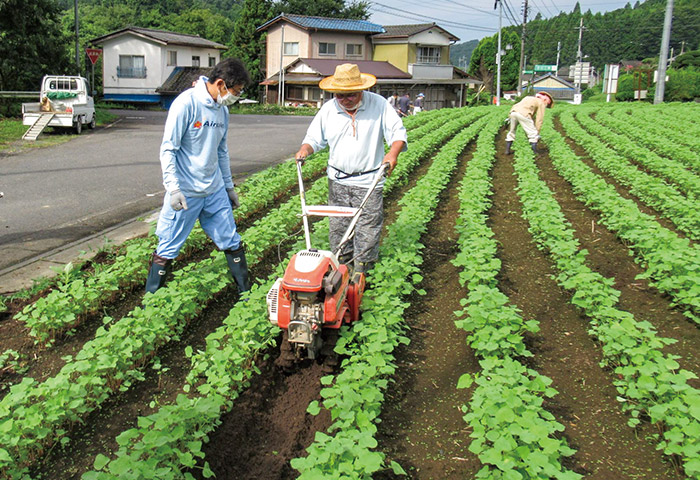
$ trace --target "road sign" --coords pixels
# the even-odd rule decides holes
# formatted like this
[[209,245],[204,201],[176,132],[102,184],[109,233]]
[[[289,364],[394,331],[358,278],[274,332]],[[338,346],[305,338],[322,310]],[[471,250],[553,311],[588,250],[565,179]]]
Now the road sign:
[[97,61],[102,53],[102,49],[86,48],[86,53],[90,60],[93,66]]
[[556,73],[557,69],[556,65],[535,65],[534,70],[536,72],[552,72]]

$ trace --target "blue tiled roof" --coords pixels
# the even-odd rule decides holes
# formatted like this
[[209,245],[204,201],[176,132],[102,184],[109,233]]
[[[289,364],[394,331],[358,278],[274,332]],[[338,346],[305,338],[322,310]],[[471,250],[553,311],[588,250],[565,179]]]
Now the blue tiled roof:
[[359,20],[335,18],[296,15],[287,15],[283,14],[269,21],[265,24],[258,28],[258,30],[262,29],[273,23],[278,21],[283,18],[304,28],[309,28],[323,30],[329,30],[355,32],[373,33],[383,33],[384,29],[381,25],[372,23],[365,20]]

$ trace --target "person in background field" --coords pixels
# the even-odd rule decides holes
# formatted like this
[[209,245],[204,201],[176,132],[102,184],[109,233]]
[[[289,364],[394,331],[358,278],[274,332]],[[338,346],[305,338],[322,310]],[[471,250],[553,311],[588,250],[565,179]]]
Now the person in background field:
[[398,112],[401,117],[408,116],[410,108],[411,103],[409,93],[406,93],[398,99]]
[[[303,161],[307,156],[328,146],[329,156],[327,172],[329,179],[329,205],[358,207],[382,164],[388,164],[388,175],[395,168],[399,152],[406,150],[407,136],[403,123],[396,112],[381,95],[366,91],[377,82],[373,75],[362,73],[356,64],[343,64],[336,67],[334,75],[324,78],[319,84],[320,88],[335,94],[335,98],[324,104],[314,118],[295,157],[297,161]],[[366,273],[378,258],[379,240],[383,222],[383,178],[371,195],[358,221],[353,239],[345,245],[339,256],[340,262],[354,268],[356,272]],[[349,217],[329,217],[331,250],[335,251],[351,220]],[[384,141],[390,146],[388,153],[384,153]]]
[[425,96],[423,93],[419,93],[416,98],[413,104],[413,115],[415,115],[423,110],[423,106],[422,103]]
[[163,182],[166,192],[156,229],[159,242],[152,257],[146,284],[146,292],[154,292],[163,286],[171,265],[198,219],[204,231],[225,254],[229,268],[241,294],[249,289],[247,263],[243,245],[234,220],[232,209],[241,206],[232,179],[227,141],[229,118],[228,106],[235,103],[250,80],[248,73],[240,59],[227,58],[213,68],[209,78],[203,76],[190,88],[179,95],[171,105],[167,118],[160,153]]
[[[520,124],[528,137],[533,152],[537,155],[537,143],[539,139],[539,133],[543,123],[546,108],[551,108],[553,104],[553,100],[550,94],[546,92],[539,92],[534,96],[529,96],[524,98],[519,102],[513,106],[509,114],[510,128],[506,138],[506,149],[505,153],[508,155],[513,153],[511,148],[515,137],[516,127]],[[533,115],[535,119],[533,122]]]
[[392,93],[389,97],[388,100],[389,103],[396,111],[397,107],[398,96],[396,93]]

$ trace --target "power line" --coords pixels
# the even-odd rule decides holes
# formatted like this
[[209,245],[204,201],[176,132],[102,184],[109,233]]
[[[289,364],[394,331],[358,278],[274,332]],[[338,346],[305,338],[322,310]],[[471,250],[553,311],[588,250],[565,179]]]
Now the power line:
[[509,19],[510,23],[514,26],[516,26],[520,24],[513,13],[507,1],[503,0],[504,4],[506,7],[507,11],[507,15],[509,15]]
[[[401,13],[397,12],[391,7],[378,2],[372,2],[370,8],[377,12],[393,15],[414,20],[429,19],[437,21],[447,26],[451,26],[459,28],[466,28],[486,32],[494,32],[495,30],[487,27],[456,22],[451,21],[404,10],[401,11]],[[376,5],[390,10],[385,10],[377,9]]]

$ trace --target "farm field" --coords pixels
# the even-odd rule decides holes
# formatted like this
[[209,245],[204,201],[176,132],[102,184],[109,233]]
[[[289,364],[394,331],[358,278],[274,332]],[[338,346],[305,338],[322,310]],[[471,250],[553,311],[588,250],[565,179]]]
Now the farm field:
[[[385,187],[385,226],[379,261],[370,275],[360,322],[342,330],[336,349],[343,359],[333,373],[325,373],[320,364],[307,362],[290,375],[274,367],[281,332],[267,321],[265,295],[289,257],[302,247],[295,168],[291,161],[255,175],[240,186],[241,208],[235,211],[256,285],[247,302],[239,302],[222,253],[214,251],[201,231],[193,232],[166,287],[144,297],[142,290],[154,237],[137,239],[62,277],[53,287],[26,300],[14,300],[0,316],[0,479],[292,479],[365,478],[388,479],[700,479],[700,267],[698,198],[700,191],[700,105],[615,104],[593,107],[558,105],[547,113],[537,156],[519,129],[513,155],[504,155],[506,106],[430,111],[405,120],[410,144]],[[326,202],[325,152],[308,159],[304,167],[308,203]],[[327,243],[327,223],[313,224],[314,246]]]

